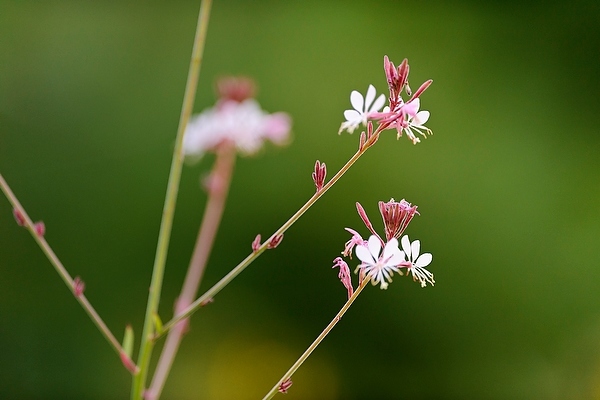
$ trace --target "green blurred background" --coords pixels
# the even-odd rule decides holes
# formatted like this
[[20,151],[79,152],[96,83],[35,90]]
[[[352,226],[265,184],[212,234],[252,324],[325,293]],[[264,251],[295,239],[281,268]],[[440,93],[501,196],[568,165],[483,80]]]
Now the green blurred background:
[[[599,111],[600,67],[600,2],[498,2],[306,1],[216,1],[213,6],[195,111],[213,105],[212,83],[221,74],[242,74],[254,77],[260,86],[258,99],[265,110],[290,112],[294,120],[294,143],[238,161],[228,204],[202,288],[207,289],[248,254],[255,234],[270,235],[314,192],[311,171],[316,158],[327,163],[331,176],[356,150],[358,135],[336,134],[353,89],[364,92],[370,82],[386,93],[382,62],[385,53],[397,64],[408,56],[413,89],[429,77],[435,84],[421,97],[435,135],[416,146],[387,134],[288,233],[279,249],[267,252],[217,297],[215,303],[195,315],[164,392],[164,399],[255,399],[263,396],[337,312],[347,296],[330,265],[348,238],[347,225],[366,234],[353,205],[360,201],[380,230],[377,201],[404,198],[418,205],[420,213],[406,232],[434,255],[435,287],[423,289],[409,279],[397,278],[386,292],[370,286],[295,377],[288,399],[600,399],[600,168]],[[140,334],[169,167],[199,5],[197,1],[44,1],[0,1],[0,170],[34,220],[45,220],[48,240],[73,275],[80,275],[87,284],[86,294],[118,337],[129,322]],[[131,382],[116,356],[79,307],[26,231],[15,225],[8,201],[0,199],[0,399],[126,399]],[[210,169],[211,157],[184,169],[161,306],[162,319],[168,320],[191,252],[205,200],[198,179]]]

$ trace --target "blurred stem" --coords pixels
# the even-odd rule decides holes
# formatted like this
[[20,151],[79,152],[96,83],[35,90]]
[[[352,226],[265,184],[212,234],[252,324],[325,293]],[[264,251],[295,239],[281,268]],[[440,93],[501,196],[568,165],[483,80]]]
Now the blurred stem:
[[148,299],[138,361],[139,373],[134,376],[131,394],[131,400],[141,400],[145,386],[153,345],[153,319],[158,309],[167,254],[181,174],[183,158],[182,147],[184,132],[193,108],[206,36],[212,0],[203,0],[200,7],[196,31],[188,75],[170,172],[159,234]]
[[322,332],[293,365],[282,377],[265,396],[263,400],[272,399],[279,390],[283,383],[287,381],[311,354],[340,320],[362,291],[371,279],[365,277],[357,289],[344,305],[338,313]]
[[[236,157],[236,150],[233,144],[227,143],[219,148],[213,169],[209,176],[207,185],[209,194],[196,243],[180,295],[176,302],[175,315],[192,303],[196,296],[198,288],[203,276],[208,258],[221,220],[229,189]],[[190,322],[186,319],[178,323],[174,328],[170,330],[157,365],[152,382],[148,390],[147,399],[155,400],[160,398],[166,380],[184,334]]]
[[366,142],[326,184],[318,191],[287,221],[267,240],[255,251],[249,255],[211,288],[184,310],[163,326],[162,332],[157,333],[156,338],[160,337],[182,320],[188,317],[209,301],[267,249],[272,240],[276,239],[286,231],[290,227],[330,188],[341,178],[360,157],[369,148],[378,140],[379,134],[386,127],[380,125],[370,138]]
[[[34,224],[18,200],[1,174],[0,175],[0,187],[13,207],[23,218],[25,222],[25,228],[30,232],[32,236],[69,289],[74,292],[74,281],[66,269],[52,249],[44,237],[36,233]],[[96,326],[111,346],[120,356],[123,361],[130,362],[129,367],[133,370],[137,369],[118,341],[82,292],[81,296],[76,294],[75,298],[81,305]],[[125,361],[123,357],[127,357]]]

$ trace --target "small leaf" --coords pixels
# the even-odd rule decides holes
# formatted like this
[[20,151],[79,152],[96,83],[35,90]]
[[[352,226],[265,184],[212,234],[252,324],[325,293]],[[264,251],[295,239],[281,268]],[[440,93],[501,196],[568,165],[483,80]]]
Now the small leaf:
[[153,319],[155,331],[156,336],[157,335],[161,335],[163,332],[163,324],[161,319],[157,313],[153,314]]
[[122,344],[123,350],[128,357],[131,358],[133,349],[134,341],[134,333],[132,328],[131,325],[127,325],[125,331],[123,342]]

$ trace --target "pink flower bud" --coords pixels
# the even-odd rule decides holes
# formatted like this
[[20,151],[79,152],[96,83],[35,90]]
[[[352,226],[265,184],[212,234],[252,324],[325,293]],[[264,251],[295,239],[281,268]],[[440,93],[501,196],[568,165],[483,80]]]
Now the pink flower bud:
[[234,101],[240,103],[247,99],[255,97],[256,87],[254,82],[252,79],[245,77],[224,77],[219,79],[216,84],[216,91],[219,98]]
[[433,80],[432,79],[428,79],[430,80],[425,81],[417,90],[411,98],[411,100],[413,100],[417,98],[432,84]]
[[374,229],[364,209],[361,204],[357,202],[356,205],[357,210],[360,217],[372,234],[376,236],[381,239]]
[[257,252],[259,249],[261,245],[261,236],[262,235],[258,234],[252,243],[252,248],[253,252]]
[[34,229],[36,233],[39,237],[43,237],[45,234],[45,225],[43,221],[39,221],[34,224]]
[[285,380],[279,385],[278,392],[286,394],[289,389],[292,385],[293,383],[291,379],[292,378],[288,378]]
[[323,188],[326,175],[326,163],[321,163],[318,159],[315,164],[314,172],[312,173],[312,177],[316,187],[317,191],[317,192],[321,190]]
[[269,249],[273,249],[277,247],[280,244],[282,240],[284,235],[283,234],[279,234],[271,239],[267,247]]
[[81,297],[85,289],[85,283],[78,276],[74,278],[73,285],[73,292],[75,296],[76,297]]
[[15,208],[13,210],[13,214],[16,221],[19,226],[24,226],[26,225],[26,221],[24,216],[21,211]]

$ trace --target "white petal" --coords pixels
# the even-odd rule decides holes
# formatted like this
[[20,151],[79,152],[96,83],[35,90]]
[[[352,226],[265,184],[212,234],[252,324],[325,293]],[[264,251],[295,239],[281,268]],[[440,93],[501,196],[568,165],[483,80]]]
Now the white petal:
[[364,111],[367,111],[369,108],[374,99],[376,94],[376,90],[373,85],[369,85],[365,98]]
[[368,240],[368,246],[369,250],[376,261],[378,259],[381,251],[381,243],[378,237],[372,234]]
[[344,112],[344,116],[348,122],[356,123],[360,123],[361,120],[362,122],[362,117],[360,113],[354,110],[345,110]]
[[428,120],[430,116],[430,112],[428,111],[421,111],[417,113],[412,122],[413,125],[419,127],[425,124]]
[[355,110],[362,114],[364,109],[363,107],[364,105],[364,100],[362,94],[357,91],[352,91],[350,97],[351,103]]
[[421,268],[428,266],[431,263],[432,259],[432,254],[430,253],[424,253],[417,259],[415,263],[416,267]]
[[362,245],[358,245],[355,247],[355,251],[357,258],[367,265],[371,265],[376,264],[376,261],[367,247]]
[[383,253],[383,260],[387,260],[385,264],[387,268],[387,266],[395,266],[402,262],[404,257],[398,247],[398,242],[396,238],[392,238],[385,246]]
[[410,241],[408,235],[404,235],[401,240],[402,248],[406,256],[409,261],[412,260],[411,255],[411,250]]
[[412,260],[416,260],[419,255],[420,251],[420,242],[419,240],[415,240],[411,245],[411,252]]
[[385,102],[386,98],[384,94],[381,94],[377,99],[373,105],[370,109],[369,112],[376,112],[380,110],[383,106]]

